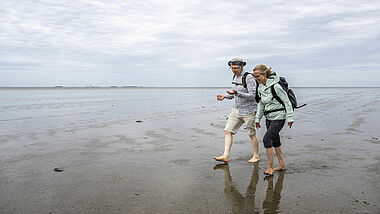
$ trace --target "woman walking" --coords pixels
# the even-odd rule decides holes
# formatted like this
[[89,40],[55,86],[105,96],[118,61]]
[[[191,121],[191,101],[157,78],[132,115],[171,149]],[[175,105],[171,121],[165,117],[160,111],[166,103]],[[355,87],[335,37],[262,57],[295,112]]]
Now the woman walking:
[[[264,173],[267,175],[273,175],[273,171],[282,171],[286,169],[281,145],[279,132],[280,132],[284,125],[286,119],[290,128],[294,122],[293,117],[293,111],[292,106],[286,93],[278,83],[279,82],[279,78],[275,72],[265,66],[266,65],[259,64],[253,69],[255,78],[259,84],[258,93],[261,99],[258,105],[258,109],[255,120],[256,128],[261,128],[260,123],[260,119],[265,115],[267,131],[264,136],[263,140],[264,146],[266,149],[268,160],[268,168]],[[274,147],[279,164],[279,166],[273,169],[274,156],[274,152],[272,147]],[[272,96],[272,87],[277,95],[284,104],[284,106]]]

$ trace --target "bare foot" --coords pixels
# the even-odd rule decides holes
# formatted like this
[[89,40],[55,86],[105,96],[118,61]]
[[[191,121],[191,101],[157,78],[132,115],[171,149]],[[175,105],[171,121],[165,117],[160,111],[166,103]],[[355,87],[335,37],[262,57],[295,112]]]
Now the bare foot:
[[287,170],[286,169],[286,167],[284,166],[279,166],[275,168],[274,167],[274,171],[279,171],[279,172]]
[[249,160],[248,161],[248,162],[255,163],[259,161],[260,160],[259,156],[254,156]]
[[229,159],[222,155],[222,156],[217,157],[213,157],[215,160],[219,161],[228,162],[229,160]]
[[272,168],[268,168],[264,173],[266,175],[272,176],[273,174],[273,169]]

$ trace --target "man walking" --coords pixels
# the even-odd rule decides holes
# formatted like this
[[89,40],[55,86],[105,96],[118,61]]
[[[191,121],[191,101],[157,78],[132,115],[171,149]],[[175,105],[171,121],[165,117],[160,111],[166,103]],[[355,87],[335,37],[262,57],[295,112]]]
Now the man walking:
[[232,84],[232,91],[227,91],[227,95],[217,95],[217,100],[221,101],[226,98],[231,99],[235,98],[235,104],[228,118],[228,120],[224,130],[225,136],[225,146],[223,155],[218,157],[213,158],[218,161],[228,162],[230,155],[230,150],[232,145],[233,139],[233,135],[237,133],[239,129],[244,123],[246,127],[247,132],[251,140],[254,152],[253,157],[247,161],[252,162],[256,162],[260,160],[259,155],[259,149],[258,140],[256,136],[255,123],[255,114],[257,110],[257,104],[255,100],[256,84],[254,77],[243,70],[243,69],[246,64],[241,58],[233,58],[228,64],[234,74]]

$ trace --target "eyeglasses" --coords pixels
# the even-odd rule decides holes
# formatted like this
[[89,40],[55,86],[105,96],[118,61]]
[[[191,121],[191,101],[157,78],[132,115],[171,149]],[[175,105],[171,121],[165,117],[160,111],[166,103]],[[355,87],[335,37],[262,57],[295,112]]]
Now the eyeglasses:
[[236,69],[240,69],[240,65],[239,67],[231,67],[232,70]]
[[258,75],[254,75],[254,78],[258,78],[262,75],[264,74],[260,74]]

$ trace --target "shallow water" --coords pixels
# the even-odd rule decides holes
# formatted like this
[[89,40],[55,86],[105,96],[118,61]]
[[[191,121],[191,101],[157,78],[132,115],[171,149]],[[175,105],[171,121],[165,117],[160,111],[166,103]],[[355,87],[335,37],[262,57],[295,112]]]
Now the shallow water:
[[[294,88],[299,102],[309,104],[295,112],[295,123],[292,129],[284,128],[281,133],[287,171],[265,180],[263,175],[267,162],[264,148],[261,142],[265,129],[258,130],[261,160],[256,166],[247,162],[252,154],[252,149],[244,128],[235,136],[229,165],[218,165],[211,157],[222,153],[224,140],[223,129],[233,101],[216,102],[216,94],[224,93],[225,89],[167,89],[138,88],[130,89],[0,89],[0,213],[228,213],[380,213],[380,137],[378,130],[380,123],[380,88]],[[54,172],[55,167],[63,168],[64,172]]]

